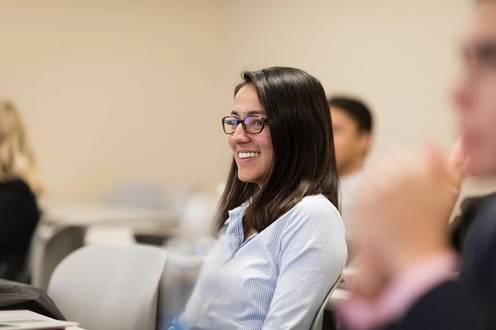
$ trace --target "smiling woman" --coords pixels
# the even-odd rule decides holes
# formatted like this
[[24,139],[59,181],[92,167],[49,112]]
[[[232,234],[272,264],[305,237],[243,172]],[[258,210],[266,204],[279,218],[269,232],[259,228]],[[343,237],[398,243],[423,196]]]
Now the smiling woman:
[[337,207],[337,180],[331,120],[324,91],[319,81],[305,72],[294,68],[274,67],[242,74],[243,81],[235,88],[234,105],[231,114],[222,119],[223,130],[228,136],[228,142],[233,154],[233,160],[218,214],[219,237],[213,250],[206,260],[196,286],[184,312],[177,322],[183,329],[308,329],[319,307],[344,267],[347,257],[344,228]]

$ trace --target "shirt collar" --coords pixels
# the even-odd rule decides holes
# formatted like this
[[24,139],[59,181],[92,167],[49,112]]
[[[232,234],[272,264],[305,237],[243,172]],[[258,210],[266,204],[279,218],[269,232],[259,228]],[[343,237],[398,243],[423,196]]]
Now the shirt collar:
[[239,248],[242,243],[244,238],[243,222],[244,214],[250,203],[246,202],[241,205],[233,209],[228,212],[229,217],[226,221],[227,225],[226,233],[226,237],[229,243],[232,255]]

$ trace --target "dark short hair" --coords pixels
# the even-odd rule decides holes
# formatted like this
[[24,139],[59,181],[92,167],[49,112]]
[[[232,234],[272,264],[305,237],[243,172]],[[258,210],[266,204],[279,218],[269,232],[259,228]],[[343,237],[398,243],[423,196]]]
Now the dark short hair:
[[328,103],[330,107],[336,107],[342,110],[351,118],[357,123],[359,131],[368,133],[372,133],[373,125],[373,120],[372,115],[370,110],[364,102],[358,99],[349,97],[341,96],[334,96],[328,99]]
[[219,229],[228,217],[228,211],[250,200],[250,204],[245,213],[245,225],[260,232],[297,204],[306,195],[322,194],[338,208],[338,179],[336,167],[331,118],[324,89],[318,80],[304,71],[295,68],[283,67],[272,67],[257,71],[242,72],[242,81],[235,89],[235,96],[242,87],[249,84],[255,87],[258,97],[266,112],[268,121],[273,149],[273,160],[269,171],[260,187],[253,183],[239,181],[237,164],[233,159],[225,190],[221,198],[217,218]]

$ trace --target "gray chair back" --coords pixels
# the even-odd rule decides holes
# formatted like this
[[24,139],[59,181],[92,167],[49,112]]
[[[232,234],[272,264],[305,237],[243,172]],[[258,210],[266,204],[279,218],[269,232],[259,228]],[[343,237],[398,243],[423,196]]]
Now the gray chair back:
[[28,263],[27,267],[28,271],[31,275],[31,284],[36,287],[46,290],[51,275],[56,266],[68,255],[84,245],[84,240],[87,229],[83,226],[73,226],[61,227],[44,224],[43,219],[39,223],[32,238],[31,243]]
[[314,319],[310,328],[312,330],[322,330],[323,326],[323,323],[324,311],[331,297],[334,290],[337,286],[341,278],[341,276],[339,276],[324,299]]
[[81,248],[68,256],[56,267],[50,280],[48,293],[68,320],[79,322],[81,327],[90,330],[155,330],[156,326],[158,289],[166,258],[165,250],[157,247],[138,245],[117,246],[95,245]]

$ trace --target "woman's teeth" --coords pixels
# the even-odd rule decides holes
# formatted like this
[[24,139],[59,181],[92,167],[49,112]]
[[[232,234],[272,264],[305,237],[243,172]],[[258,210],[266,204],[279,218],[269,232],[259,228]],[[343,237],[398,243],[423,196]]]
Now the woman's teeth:
[[239,152],[238,155],[240,159],[254,158],[260,154],[259,152]]

